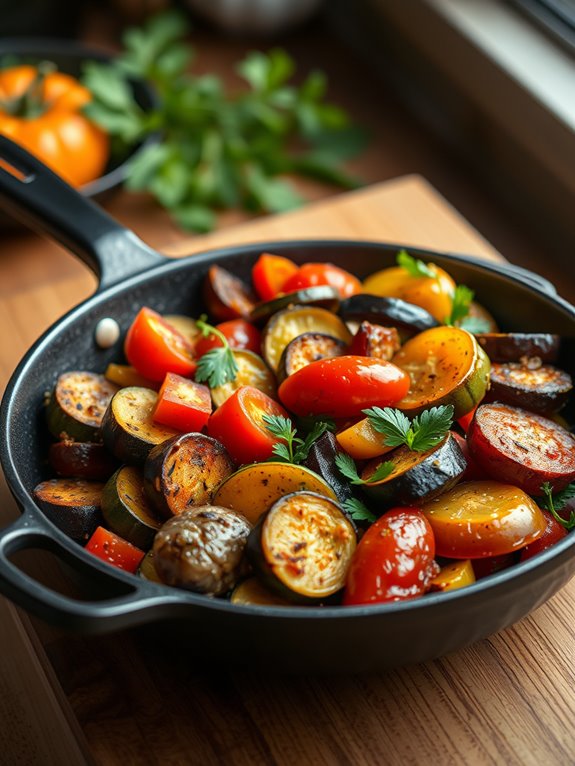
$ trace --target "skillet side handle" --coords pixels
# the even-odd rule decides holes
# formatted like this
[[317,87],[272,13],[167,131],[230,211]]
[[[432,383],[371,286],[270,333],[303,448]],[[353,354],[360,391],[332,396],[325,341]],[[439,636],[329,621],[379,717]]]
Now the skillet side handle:
[[132,275],[164,262],[167,258],[150,248],[132,232],[120,224],[89,199],[84,197],[45,165],[24,149],[4,136],[0,136],[0,207],[39,233],[52,237],[86,263],[99,279],[99,291],[104,289]]
[[[63,628],[95,634],[121,630],[176,615],[179,607],[189,607],[181,593],[163,587],[107,566],[79,546],[77,553],[71,551],[70,546],[60,545],[58,541],[59,534],[45,528],[33,514],[25,512],[17,521],[0,531],[0,591],[14,603],[47,622]],[[10,559],[13,554],[26,549],[42,549],[50,552],[72,567],[76,573],[86,575],[98,588],[99,599],[82,600],[61,594],[28,575]]]

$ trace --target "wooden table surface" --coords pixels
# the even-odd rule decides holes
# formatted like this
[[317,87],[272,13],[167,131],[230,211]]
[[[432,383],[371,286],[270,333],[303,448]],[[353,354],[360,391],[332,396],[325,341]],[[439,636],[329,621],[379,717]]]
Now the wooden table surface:
[[[438,660],[379,675],[320,678],[276,678],[243,672],[215,672],[203,667],[197,647],[179,645],[167,655],[143,630],[101,637],[72,636],[28,616],[0,598],[0,763],[42,765],[95,763],[110,766],[134,764],[441,764],[572,764],[575,760],[574,714],[575,652],[573,639],[575,588],[573,581],[555,597],[517,625],[474,646]],[[176,234],[163,216],[150,208],[147,200],[121,195],[110,209],[153,245],[166,244],[166,252],[182,254],[221,244],[303,237],[338,237],[383,240],[493,258],[501,256],[425,180],[412,175],[311,204],[300,211],[227,227],[212,235],[189,239]],[[5,231],[0,246],[0,317],[4,331],[0,352],[0,384],[2,388],[22,353],[47,325],[93,290],[95,280],[64,250],[29,233]],[[3,524],[18,513],[4,484],[0,486]]]

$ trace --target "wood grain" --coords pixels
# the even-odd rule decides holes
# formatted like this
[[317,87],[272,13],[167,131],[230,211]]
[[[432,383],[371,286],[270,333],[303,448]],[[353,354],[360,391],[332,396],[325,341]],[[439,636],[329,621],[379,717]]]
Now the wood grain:
[[[134,764],[271,765],[439,764],[449,766],[495,764],[572,765],[575,761],[574,715],[575,655],[572,627],[575,623],[575,582],[571,582],[561,593],[513,628],[446,658],[380,675],[353,677],[272,677],[243,672],[226,673],[203,665],[201,648],[149,629],[101,637],[72,636],[18,613],[6,600],[0,600],[3,647],[0,659],[0,763],[73,764],[88,761],[109,766]],[[171,254],[182,254],[224,244],[301,237],[340,237],[385,240],[495,258],[500,257],[423,179],[411,176],[311,205],[297,212],[247,223],[204,237],[169,244]],[[7,274],[10,286],[2,295],[0,312],[5,337],[0,352],[0,376],[3,384],[29,343],[52,321],[92,290],[95,281],[53,245],[34,249],[28,244],[19,251],[22,273],[8,262],[0,262],[0,290]],[[58,268],[46,269],[40,281],[26,282],[36,263],[54,253]],[[0,487],[3,521],[17,513],[4,485]],[[361,651],[361,646],[349,646],[349,653]]]

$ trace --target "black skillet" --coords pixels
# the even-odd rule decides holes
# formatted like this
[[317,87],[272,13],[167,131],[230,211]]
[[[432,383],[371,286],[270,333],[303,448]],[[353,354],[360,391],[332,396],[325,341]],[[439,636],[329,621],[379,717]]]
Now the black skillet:
[[[0,168],[0,205],[29,225],[58,239],[98,274],[100,282],[95,294],[52,326],[25,355],[8,384],[0,411],[1,444],[0,454],[7,481],[23,515],[0,533],[0,590],[14,602],[49,622],[85,633],[107,632],[155,623],[172,644],[176,639],[221,659],[282,670],[315,671],[372,671],[437,657],[474,642],[516,622],[559,590],[575,573],[575,535],[571,535],[540,556],[460,590],[400,603],[365,607],[284,608],[240,606],[147,582],[98,561],[52,525],[31,499],[33,487],[45,476],[46,437],[42,417],[42,400],[60,372],[69,369],[103,370],[110,361],[121,359],[121,343],[105,351],[94,343],[94,326],[103,317],[114,317],[124,332],[140,306],[146,304],[161,312],[200,314],[200,286],[210,264],[218,263],[248,279],[251,265],[262,251],[274,251],[300,262],[328,260],[364,276],[393,263],[400,245],[349,241],[305,241],[269,243],[218,250],[175,261],[158,254],[9,141],[0,138],[0,158],[19,170],[22,180]],[[492,265],[473,259],[410,248],[413,254],[441,265],[458,281],[475,288],[477,299],[491,310],[504,329],[559,332],[572,344],[575,337],[575,309],[557,296],[551,285],[537,276],[508,265]],[[61,594],[25,574],[10,558],[22,549],[46,549],[99,589],[100,597],[82,601]],[[575,373],[573,354],[566,354],[565,365],[570,355],[571,374]]]

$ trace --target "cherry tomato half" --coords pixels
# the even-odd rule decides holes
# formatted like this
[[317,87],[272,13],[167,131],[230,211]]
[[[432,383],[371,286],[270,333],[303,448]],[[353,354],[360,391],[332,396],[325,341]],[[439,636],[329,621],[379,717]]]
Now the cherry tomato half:
[[[249,350],[257,354],[261,354],[261,333],[254,325],[243,319],[233,319],[214,326],[226,337],[231,348]],[[198,358],[214,348],[223,346],[223,344],[216,334],[212,333],[205,337],[200,337],[195,344],[195,353]]]
[[343,605],[354,605],[395,601],[413,598],[425,593],[434,577],[438,575],[440,568],[434,559],[435,553],[434,536],[431,527],[425,517],[419,510],[411,508],[394,508],[383,515],[366,531],[356,549],[348,573],[343,600]]
[[264,415],[279,415],[288,418],[288,414],[280,404],[266,394],[251,386],[242,386],[220,405],[210,417],[207,426],[208,434],[222,443],[236,462],[240,465],[269,459],[273,453],[273,446],[280,441],[268,429],[263,419]]
[[154,381],[161,381],[169,371],[187,377],[192,377],[196,367],[192,343],[162,318],[160,314],[147,307],[143,307],[138,313],[127,333],[124,347],[126,356],[130,364],[142,375]]
[[201,431],[207,422],[212,410],[212,402],[209,388],[204,385],[172,373],[168,373],[160,389],[153,414],[154,421],[183,432],[192,432]]
[[565,527],[560,524],[547,510],[541,509],[546,521],[546,527],[541,537],[526,546],[521,550],[520,561],[528,559],[552,546],[567,535],[567,531]]
[[268,301],[273,299],[283,290],[283,286],[290,277],[297,273],[299,268],[294,262],[287,258],[282,256],[266,253],[262,253],[252,268],[252,279],[255,290],[262,301]]
[[279,399],[289,410],[300,416],[315,415],[325,415],[331,417],[360,417],[363,409],[375,406],[385,407],[394,405],[406,395],[410,385],[409,375],[390,362],[373,358],[357,356],[341,356],[314,361],[294,373],[284,380],[278,390]]
[[328,285],[335,288],[339,291],[342,298],[348,297],[362,291],[362,284],[354,275],[330,263],[305,263],[283,285],[282,292],[287,293],[317,285]]

